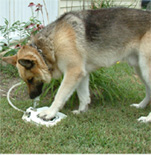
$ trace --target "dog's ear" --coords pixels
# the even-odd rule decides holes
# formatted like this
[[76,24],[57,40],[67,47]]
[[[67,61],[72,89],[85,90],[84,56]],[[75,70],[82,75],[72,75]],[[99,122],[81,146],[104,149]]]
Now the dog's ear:
[[29,70],[29,69],[33,68],[35,64],[34,60],[24,59],[20,59],[19,58],[18,63],[24,67]]
[[15,55],[13,56],[3,57],[2,60],[12,65],[16,66],[17,60],[17,56]]

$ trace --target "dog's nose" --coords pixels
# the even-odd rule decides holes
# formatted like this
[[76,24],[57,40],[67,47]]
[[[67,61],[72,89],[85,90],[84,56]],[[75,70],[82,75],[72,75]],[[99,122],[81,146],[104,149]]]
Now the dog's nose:
[[29,94],[30,98],[33,99],[41,95],[42,91],[43,83],[40,83],[35,86],[37,87],[33,87],[35,88],[31,90]]
[[35,91],[31,91],[29,95],[31,99],[35,99],[37,97],[41,95],[42,91],[42,89],[36,89]]
[[30,98],[30,99],[34,99],[40,95],[42,93],[40,92],[32,92],[29,94]]

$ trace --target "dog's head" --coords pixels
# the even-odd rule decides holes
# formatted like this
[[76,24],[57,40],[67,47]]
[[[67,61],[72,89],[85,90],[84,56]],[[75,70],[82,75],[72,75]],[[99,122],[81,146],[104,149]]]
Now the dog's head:
[[7,57],[4,57],[3,60],[4,61],[17,67],[20,77],[25,81],[28,87],[29,93],[30,98],[33,99],[38,96],[42,93],[42,88],[44,83],[49,83],[51,79],[51,75],[49,71],[48,67],[44,61],[42,57],[38,52],[37,49],[27,45],[25,45],[20,49],[16,55]]

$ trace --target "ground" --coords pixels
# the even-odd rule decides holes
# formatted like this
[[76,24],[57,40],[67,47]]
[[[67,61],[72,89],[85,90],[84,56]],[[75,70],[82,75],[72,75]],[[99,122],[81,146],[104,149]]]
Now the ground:
[[11,86],[19,82],[20,82],[20,78],[18,77],[8,78],[11,76],[2,72],[0,72],[0,82],[1,80],[0,86],[1,84],[0,91],[0,96],[5,97],[6,97],[7,93],[7,92],[9,89],[9,88],[13,87]]
[[[25,154],[43,153],[47,154],[58,153],[97,153],[101,154],[106,153],[121,153],[119,154],[128,153],[151,153],[151,133],[150,135],[151,125],[137,122],[137,118],[141,116],[147,116],[151,110],[151,106],[149,104],[144,110],[130,107],[130,104],[134,102],[140,102],[145,95],[145,90],[143,85],[142,85],[137,77],[130,68],[128,68],[127,64],[120,64],[104,70],[101,70],[91,75],[91,98],[92,100],[88,112],[78,115],[73,115],[71,111],[76,108],[78,101],[76,95],[69,100],[61,112],[66,113],[67,118],[63,120],[56,126],[52,128],[48,128],[44,126],[36,126],[35,124],[25,123],[21,118],[23,113],[17,111],[10,106],[6,98],[6,93],[11,86],[21,81],[15,69],[1,66],[0,79],[1,90],[0,107],[0,139],[1,143],[0,148],[0,153]],[[24,85],[11,92],[11,98],[13,103],[20,109],[24,110],[30,106],[32,106],[32,100],[30,100],[27,91],[27,87]],[[50,106],[52,98],[56,89],[52,89],[48,93],[42,100],[39,107],[45,106]],[[50,86],[52,86],[54,81],[52,81]],[[47,91],[47,86],[45,90]],[[101,95],[99,96],[100,91]]]

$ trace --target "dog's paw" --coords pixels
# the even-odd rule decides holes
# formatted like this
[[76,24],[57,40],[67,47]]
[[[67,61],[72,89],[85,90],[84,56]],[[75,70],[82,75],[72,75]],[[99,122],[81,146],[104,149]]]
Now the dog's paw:
[[78,115],[78,114],[87,112],[88,108],[83,109],[81,110],[82,109],[78,110],[73,110],[72,113]]
[[143,116],[138,119],[139,122],[148,123],[150,122],[151,124],[151,112],[147,117]]
[[142,105],[140,104],[132,104],[129,106],[134,107],[140,109],[146,108]]
[[76,115],[80,114],[81,112],[78,110],[73,110],[72,113]]
[[88,104],[86,105],[84,105],[80,106],[78,110],[73,110],[72,113],[74,114],[78,114],[82,113],[87,112],[88,108]]
[[57,112],[58,111],[51,110],[51,108],[48,109],[43,111],[38,114],[37,116],[42,119],[46,121],[48,121],[54,118]]
[[138,119],[136,119],[140,122],[147,123],[147,117],[141,116],[143,117],[141,117]]

